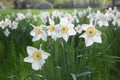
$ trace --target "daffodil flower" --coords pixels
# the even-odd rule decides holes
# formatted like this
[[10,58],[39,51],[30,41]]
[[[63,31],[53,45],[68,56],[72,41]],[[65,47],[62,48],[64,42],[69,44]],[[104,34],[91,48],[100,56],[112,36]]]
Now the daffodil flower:
[[120,26],[120,12],[117,12],[113,19],[113,20],[112,24],[114,25],[118,24],[116,25]]
[[10,33],[11,32],[7,29],[5,29],[4,33],[6,37],[8,37]]
[[107,14],[102,13],[99,11],[97,11],[96,15],[97,23],[100,27],[105,26],[109,26],[108,22],[109,20],[109,18]]
[[81,25],[77,25],[79,26],[75,27],[76,32],[80,34],[82,32]]
[[29,33],[33,36],[32,40],[33,42],[38,40],[41,39],[45,41],[47,41],[47,34],[45,30],[43,28],[47,26],[43,25],[39,26],[34,26],[33,24],[33,28],[35,28]]
[[58,34],[58,25],[55,25],[54,21],[51,19],[49,19],[49,23],[50,25],[48,27],[48,31],[47,29],[48,36],[52,36],[50,37],[56,41]]
[[101,32],[96,29],[93,25],[87,25],[83,27],[83,30],[85,30],[85,34],[84,32],[81,36],[78,37],[81,37],[85,39],[85,44],[87,47],[92,45],[94,42],[98,43],[102,43],[101,34]]
[[62,37],[67,43],[69,36],[75,35],[76,33],[74,29],[74,25],[70,22],[69,23],[68,19],[64,18],[61,18],[60,23],[59,33],[59,37]]
[[24,61],[27,62],[32,63],[32,69],[37,70],[41,69],[42,67],[45,63],[45,61],[48,57],[49,56],[51,55],[40,48],[39,50],[33,47],[29,46],[27,46],[27,49],[28,57],[24,58]]

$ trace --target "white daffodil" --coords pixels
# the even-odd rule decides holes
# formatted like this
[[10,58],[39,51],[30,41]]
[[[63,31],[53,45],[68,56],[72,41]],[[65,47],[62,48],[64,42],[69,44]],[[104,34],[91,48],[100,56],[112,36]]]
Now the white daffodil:
[[59,36],[60,37],[62,37],[67,43],[69,36],[75,35],[76,33],[74,29],[74,25],[70,22],[69,23],[68,19],[64,18],[61,18],[60,21]]
[[113,20],[112,24],[114,25],[118,24],[116,25],[120,26],[120,12],[117,12],[113,19]]
[[11,20],[9,18],[5,18],[5,22],[6,26],[12,27],[11,26]]
[[85,30],[85,34],[84,32],[81,36],[78,37],[81,37],[85,39],[85,43],[87,47],[92,45],[94,42],[98,43],[102,43],[101,36],[101,32],[96,29],[93,25],[87,25],[83,27],[83,30]]
[[108,8],[110,9],[106,10],[106,13],[105,13],[108,18],[109,22],[110,21],[113,19],[114,15],[114,10],[113,12],[112,8]]
[[96,14],[97,13],[90,13],[87,17],[89,20],[90,24],[96,24],[96,16],[95,18]]
[[42,67],[45,63],[45,61],[48,57],[49,55],[50,57],[50,54],[41,49],[39,49],[39,50],[33,47],[29,46],[27,46],[27,49],[28,57],[24,58],[24,61],[27,62],[32,63],[32,69],[37,70],[41,69]]
[[20,21],[26,18],[24,14],[22,13],[17,13],[17,17],[16,20],[19,21]]
[[38,16],[34,15],[33,16],[34,21],[37,21],[37,17]]
[[51,19],[49,19],[49,23],[50,25],[48,27],[48,31],[47,29],[48,36],[52,36],[50,37],[55,40],[55,42],[58,36],[58,26],[56,25],[55,24],[53,20]]
[[63,14],[63,13],[57,10],[54,10],[52,13],[52,17],[51,15],[52,19],[56,18],[60,18]]
[[72,23],[74,20],[73,16],[69,13],[65,13],[67,14],[64,14],[64,16],[67,20],[68,18],[68,21]]
[[45,40],[43,41],[47,41],[47,34],[45,30],[42,28],[47,27],[45,25],[35,26],[33,24],[33,28],[34,28],[30,33],[32,37],[33,35],[32,41],[36,41],[40,39]]
[[89,13],[90,13],[92,9],[89,5],[88,8],[85,10]]
[[5,29],[4,33],[6,37],[8,37],[10,33],[11,32],[7,29]]
[[5,21],[3,20],[1,21],[0,22],[0,26],[3,30],[6,26]]
[[47,12],[41,12],[40,15],[40,17],[44,24],[45,23],[48,21],[48,20],[50,16],[51,15]]
[[97,11],[96,15],[97,23],[100,27],[105,26],[109,26],[108,22],[109,18],[108,16],[107,18],[107,14],[102,13],[99,11]]
[[18,25],[18,22],[14,21],[13,21],[11,25],[11,28],[12,30],[17,29]]
[[84,17],[84,16],[83,12],[78,12],[78,17],[80,18]]
[[32,14],[30,9],[28,9],[26,15],[26,17],[32,17]]
[[77,25],[79,26],[75,27],[76,32],[80,34],[83,30],[82,28],[81,30],[81,25]]

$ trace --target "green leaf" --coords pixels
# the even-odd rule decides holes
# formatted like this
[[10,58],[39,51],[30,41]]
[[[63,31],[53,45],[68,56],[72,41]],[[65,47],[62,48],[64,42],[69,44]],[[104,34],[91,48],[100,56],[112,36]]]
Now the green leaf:
[[87,72],[83,72],[81,73],[76,75],[76,77],[80,77],[91,74],[91,72],[89,71],[85,71]]
[[71,72],[71,77],[72,75],[73,80],[77,80],[76,77],[76,75],[72,73]]

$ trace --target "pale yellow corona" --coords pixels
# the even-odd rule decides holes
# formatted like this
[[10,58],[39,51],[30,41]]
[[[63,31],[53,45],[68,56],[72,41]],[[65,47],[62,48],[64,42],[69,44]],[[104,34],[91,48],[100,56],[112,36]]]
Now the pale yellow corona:
[[76,29],[79,30],[81,29],[80,26],[77,26]]
[[120,19],[120,15],[119,16],[118,14],[117,19]]
[[96,34],[96,29],[93,27],[88,27],[86,31],[87,36],[90,37],[94,37]]
[[37,51],[33,53],[32,56],[33,60],[35,61],[39,61],[42,57],[40,52],[38,51]]
[[55,25],[50,25],[48,29],[50,32],[56,31],[55,30]]
[[60,30],[61,33],[64,34],[68,33],[69,29],[67,26],[62,26],[62,28]]
[[41,34],[40,27],[35,27],[35,33],[37,34]]

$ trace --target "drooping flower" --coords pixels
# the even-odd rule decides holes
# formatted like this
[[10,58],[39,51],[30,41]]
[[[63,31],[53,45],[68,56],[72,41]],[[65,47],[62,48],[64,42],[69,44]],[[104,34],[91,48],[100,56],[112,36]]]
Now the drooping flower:
[[60,37],[62,37],[67,43],[69,36],[75,35],[76,33],[74,29],[74,25],[70,22],[69,23],[68,19],[64,18],[61,18],[60,21],[59,36]]
[[85,44],[87,47],[92,45],[94,42],[98,43],[102,43],[101,34],[101,32],[96,29],[93,25],[87,25],[83,27],[83,30],[85,30],[85,33],[84,33],[78,37],[81,37],[85,39]]
[[40,39],[45,40],[43,41],[47,41],[47,34],[45,30],[42,28],[47,27],[45,25],[35,26],[33,24],[33,28],[34,28],[30,33],[32,37],[33,35],[32,41],[36,41]]
[[45,61],[48,57],[49,55],[50,57],[50,54],[41,49],[39,49],[39,50],[33,47],[29,46],[27,46],[27,49],[28,57],[24,58],[24,61],[27,62],[32,63],[32,69],[37,70],[41,69],[42,67],[45,63]]

